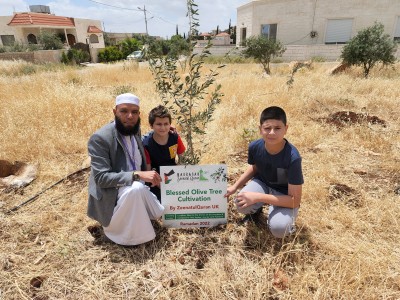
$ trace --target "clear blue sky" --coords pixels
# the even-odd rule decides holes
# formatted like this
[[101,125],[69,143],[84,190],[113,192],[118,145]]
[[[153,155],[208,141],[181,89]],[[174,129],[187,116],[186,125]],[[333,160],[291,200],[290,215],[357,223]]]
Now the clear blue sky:
[[[150,1],[140,0],[67,0],[0,0],[0,16],[12,15],[14,11],[18,12],[29,11],[29,5],[45,5],[50,6],[51,13],[62,16],[93,19],[101,20],[106,31],[119,32],[145,32],[145,21],[143,9],[146,5],[148,24],[148,31],[150,35],[157,35],[165,38],[175,34],[177,25],[180,33],[187,32],[189,28],[185,0],[154,0]],[[236,10],[238,6],[249,2],[249,0],[197,0],[195,4],[198,4],[200,24],[199,32],[208,32],[216,29],[219,24],[220,31],[228,28],[230,18],[232,26],[236,24]]]

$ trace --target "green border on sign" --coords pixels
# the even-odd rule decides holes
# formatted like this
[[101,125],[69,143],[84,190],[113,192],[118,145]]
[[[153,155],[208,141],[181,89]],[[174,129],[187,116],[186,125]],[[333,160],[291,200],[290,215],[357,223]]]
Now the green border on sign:
[[165,220],[173,220],[192,219],[214,219],[225,218],[225,213],[197,213],[193,214],[165,214]]

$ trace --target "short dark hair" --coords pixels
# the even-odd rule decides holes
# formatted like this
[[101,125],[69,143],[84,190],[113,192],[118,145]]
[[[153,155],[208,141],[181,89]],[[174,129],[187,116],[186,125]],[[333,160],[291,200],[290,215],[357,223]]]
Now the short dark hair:
[[272,106],[263,110],[260,117],[260,125],[262,125],[265,121],[271,119],[278,120],[282,121],[285,126],[287,122],[286,115],[285,111],[281,108],[276,106]]
[[154,123],[157,117],[160,118],[164,118],[168,117],[170,124],[171,122],[171,115],[166,107],[162,105],[159,105],[151,110],[149,113],[149,118],[148,116],[149,122],[150,125],[152,126]]

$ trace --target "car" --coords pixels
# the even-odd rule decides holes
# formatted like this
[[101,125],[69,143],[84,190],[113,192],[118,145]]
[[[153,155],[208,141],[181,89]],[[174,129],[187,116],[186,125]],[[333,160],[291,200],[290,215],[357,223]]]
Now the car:
[[139,50],[133,52],[127,56],[127,60],[133,60],[142,61],[143,59],[143,51]]

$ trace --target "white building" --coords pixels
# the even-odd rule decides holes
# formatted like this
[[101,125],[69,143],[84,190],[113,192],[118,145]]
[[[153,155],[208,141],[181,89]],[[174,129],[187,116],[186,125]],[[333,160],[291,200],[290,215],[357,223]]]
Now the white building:
[[275,0],[252,1],[237,8],[237,46],[248,37],[262,35],[274,38],[286,45],[306,46],[298,49],[305,49],[309,46],[339,45],[344,44],[362,29],[373,25],[375,21],[382,23],[385,28],[385,32],[395,40],[400,40],[400,0]]

